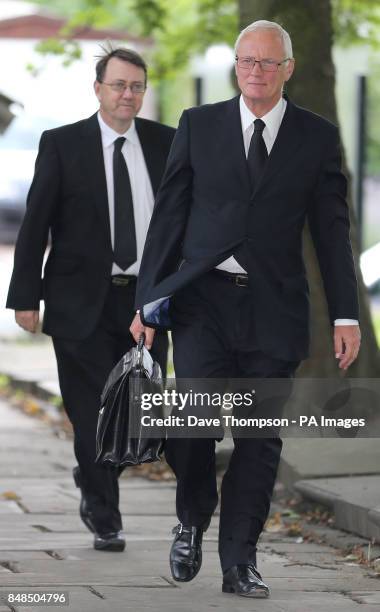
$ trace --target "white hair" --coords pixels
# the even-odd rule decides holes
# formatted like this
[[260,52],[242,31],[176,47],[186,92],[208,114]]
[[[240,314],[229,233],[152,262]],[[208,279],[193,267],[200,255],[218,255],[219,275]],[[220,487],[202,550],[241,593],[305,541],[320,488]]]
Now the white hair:
[[237,53],[237,49],[240,42],[244,35],[250,32],[255,31],[260,29],[276,31],[279,36],[281,37],[283,44],[285,55],[288,58],[293,58],[292,45],[290,37],[287,31],[283,28],[278,23],[270,21],[264,20],[259,20],[252,23],[240,32],[234,46],[235,54]]

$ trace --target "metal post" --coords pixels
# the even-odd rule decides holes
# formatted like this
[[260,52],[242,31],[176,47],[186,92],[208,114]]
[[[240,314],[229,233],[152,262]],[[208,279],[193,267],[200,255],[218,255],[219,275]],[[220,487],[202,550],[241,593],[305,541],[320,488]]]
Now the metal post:
[[195,77],[194,81],[195,85],[195,102],[196,106],[198,106],[202,105],[203,101],[203,81],[202,77]]

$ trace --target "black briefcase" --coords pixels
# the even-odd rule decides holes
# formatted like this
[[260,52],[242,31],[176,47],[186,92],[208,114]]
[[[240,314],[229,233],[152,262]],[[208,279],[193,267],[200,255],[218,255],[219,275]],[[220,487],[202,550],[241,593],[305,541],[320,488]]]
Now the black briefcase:
[[151,462],[158,460],[163,449],[165,440],[165,431],[163,427],[151,426],[145,427],[142,423],[141,417],[147,414],[151,417],[163,418],[162,408],[155,406],[147,412],[142,410],[141,401],[142,393],[161,393],[163,389],[162,373],[159,364],[153,360],[149,352],[144,346],[145,335],[141,335],[138,345],[125,354],[110,373],[103,390],[101,397],[101,407],[99,412],[96,439],[96,462],[111,467],[120,467]]

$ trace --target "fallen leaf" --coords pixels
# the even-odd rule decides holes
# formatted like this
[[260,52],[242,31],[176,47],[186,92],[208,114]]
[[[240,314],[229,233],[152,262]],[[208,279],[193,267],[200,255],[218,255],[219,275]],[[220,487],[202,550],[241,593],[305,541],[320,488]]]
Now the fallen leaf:
[[2,497],[7,500],[19,500],[20,498],[15,492],[11,491],[6,491],[2,493],[1,496]]

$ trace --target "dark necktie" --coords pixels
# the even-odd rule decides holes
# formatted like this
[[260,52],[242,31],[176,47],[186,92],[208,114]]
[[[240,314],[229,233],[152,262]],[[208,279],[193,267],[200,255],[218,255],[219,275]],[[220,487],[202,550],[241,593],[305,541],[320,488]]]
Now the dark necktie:
[[125,141],[125,137],[119,137],[114,142],[113,163],[114,193],[114,262],[124,271],[137,260],[136,236],[132,194],[128,169],[123,155],[121,150]]
[[256,119],[254,122],[254,131],[250,143],[247,159],[252,189],[255,189],[261,177],[266,162],[268,157],[268,152],[263,137],[263,131],[265,127],[265,123],[260,119]]

